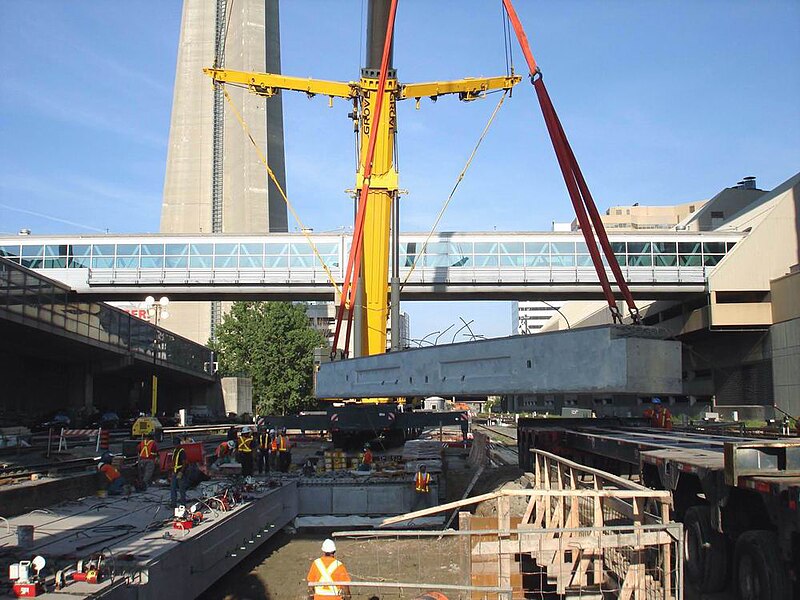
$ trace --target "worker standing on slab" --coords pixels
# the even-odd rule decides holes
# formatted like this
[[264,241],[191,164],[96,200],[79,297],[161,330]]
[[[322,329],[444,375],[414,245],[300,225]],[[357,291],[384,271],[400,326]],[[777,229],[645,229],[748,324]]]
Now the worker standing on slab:
[[288,472],[291,461],[290,441],[286,433],[286,429],[284,426],[278,436],[278,460],[279,470],[284,473]]
[[187,457],[186,452],[182,445],[186,438],[180,438],[178,446],[173,449],[172,460],[172,473],[170,491],[171,505],[174,509],[177,505],[178,491],[180,491],[180,498],[181,504],[187,504],[186,491],[188,487],[188,480],[186,476]]
[[270,429],[270,436],[271,437],[270,444],[270,451],[268,459],[269,465],[270,470],[274,471],[278,470],[277,460],[278,454],[278,437],[275,429]]
[[361,463],[358,468],[358,471],[371,471],[373,462],[373,455],[369,445],[365,445],[361,458]]
[[269,462],[270,442],[270,436],[268,430],[265,428],[260,428],[258,435],[258,453],[257,458],[258,474],[260,475],[265,472],[269,474],[270,468]]
[[427,507],[431,505],[430,500],[430,484],[432,480],[431,475],[427,472],[427,468],[424,464],[420,465],[414,479],[414,485],[415,491],[411,509],[412,512],[418,509],[420,506]]
[[252,476],[253,470],[253,443],[254,439],[249,426],[243,427],[238,439],[237,454],[237,458],[242,467],[242,475],[245,477]]
[[146,489],[152,481],[155,472],[156,460],[158,453],[158,448],[151,431],[138,444],[138,460],[137,467],[139,480]]
[[335,558],[336,546],[332,539],[325,539],[322,545],[323,556],[313,561],[306,578],[309,584],[308,593],[308,600],[348,600],[350,596],[349,586],[331,585],[335,583],[350,582],[350,577],[343,563]]

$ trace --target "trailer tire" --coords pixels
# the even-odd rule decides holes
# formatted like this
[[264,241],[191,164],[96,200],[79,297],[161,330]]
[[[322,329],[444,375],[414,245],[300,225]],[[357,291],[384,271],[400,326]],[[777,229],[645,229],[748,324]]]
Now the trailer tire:
[[727,541],[723,535],[713,529],[710,516],[710,508],[706,506],[692,506],[686,510],[683,522],[686,534],[685,551],[685,559],[687,576],[700,592],[716,592],[724,589],[728,578],[728,548]]
[[772,531],[751,530],[740,535],[736,543],[735,558],[735,582],[738,598],[742,600],[791,600],[792,592],[786,566],[780,556],[777,536]]

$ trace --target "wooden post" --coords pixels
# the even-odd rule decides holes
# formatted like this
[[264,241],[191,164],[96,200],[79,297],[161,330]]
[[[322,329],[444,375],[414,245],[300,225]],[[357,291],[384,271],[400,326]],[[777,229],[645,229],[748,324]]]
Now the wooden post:
[[[498,530],[502,532],[498,534],[498,541],[510,538],[511,531],[510,514],[510,496],[499,496],[496,501]],[[511,554],[500,552],[498,558],[499,560],[498,587],[510,587],[511,583],[511,566],[513,558]]]

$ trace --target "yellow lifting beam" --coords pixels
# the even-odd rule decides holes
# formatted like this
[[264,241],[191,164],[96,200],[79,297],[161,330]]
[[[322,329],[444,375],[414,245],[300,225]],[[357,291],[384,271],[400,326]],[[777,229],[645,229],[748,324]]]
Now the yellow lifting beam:
[[378,89],[378,78],[363,77],[357,82],[340,82],[293,77],[277,74],[247,72],[224,69],[205,68],[203,72],[218,82],[246,86],[253,93],[268,97],[272,96],[280,89],[319,95],[356,100],[357,120],[359,130],[360,156],[356,185],[359,191],[363,185],[364,158],[371,128],[377,126],[379,131],[373,163],[364,228],[364,263],[362,271],[364,275],[364,305],[355,309],[362,311],[363,330],[361,339],[354,340],[362,355],[383,354],[386,350],[391,216],[398,189],[398,178],[393,153],[396,130],[396,101],[405,99],[436,98],[443,95],[457,94],[460,100],[467,101],[475,100],[488,91],[511,89],[521,81],[521,77],[513,75],[483,78],[466,78],[454,81],[400,85],[395,78],[388,78],[380,121],[377,125],[371,121],[371,111]]

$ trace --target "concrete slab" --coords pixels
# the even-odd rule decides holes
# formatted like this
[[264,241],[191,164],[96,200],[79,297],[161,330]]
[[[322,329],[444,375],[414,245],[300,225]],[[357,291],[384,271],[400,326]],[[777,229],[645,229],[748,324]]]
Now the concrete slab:
[[661,339],[658,332],[648,328],[612,325],[524,336],[518,336],[416,349],[322,364],[317,374],[316,396],[320,398],[343,398],[551,393],[575,393],[651,395],[681,394],[681,342]]
[[[326,478],[302,478],[298,484],[298,513],[301,517],[310,516],[347,516],[356,515],[365,517],[403,514],[410,511],[413,499],[413,476],[403,476],[391,479],[376,477],[342,477],[334,479]],[[431,486],[431,498],[438,498],[438,481],[436,478]]]
[[[39,554],[45,557],[49,574],[102,552],[114,565],[115,577],[94,585],[81,582],[72,583],[59,592],[54,592],[51,585],[41,598],[79,598],[100,597],[113,600],[189,600],[195,598],[265,541],[297,516],[296,482],[290,482],[276,488],[260,487],[248,493],[248,499],[228,512],[211,512],[199,526],[187,531],[173,529],[168,521],[172,511],[165,506],[170,491],[156,489],[126,498],[86,498],[10,519],[10,531],[0,533],[0,548],[8,563],[25,560]],[[26,549],[16,549],[16,528],[20,525],[34,525],[34,545]],[[189,494],[190,498],[213,495],[215,483],[210,482]]]

